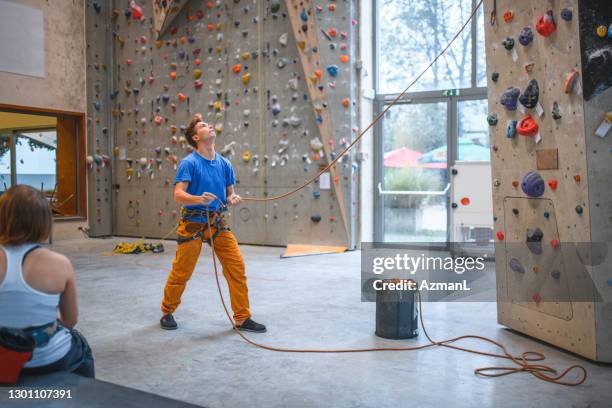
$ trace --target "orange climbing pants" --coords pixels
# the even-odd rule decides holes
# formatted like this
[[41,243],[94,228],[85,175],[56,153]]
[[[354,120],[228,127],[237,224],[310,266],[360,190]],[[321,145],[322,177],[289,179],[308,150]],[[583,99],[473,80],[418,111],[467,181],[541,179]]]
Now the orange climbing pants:
[[[235,321],[241,321],[250,317],[249,303],[245,264],[236,239],[232,232],[221,230],[214,239],[215,254],[221,262],[223,272],[228,284],[232,308]],[[164,295],[161,308],[163,314],[173,313],[180,304],[182,294],[195,268],[203,243],[202,238],[198,237],[194,239],[186,241],[177,245],[176,255],[165,286]],[[203,237],[206,240],[210,239],[210,232],[206,227],[206,223],[195,223],[181,218],[177,231],[179,237],[190,238],[198,231],[204,230]],[[216,227],[212,227],[213,235],[216,231]]]

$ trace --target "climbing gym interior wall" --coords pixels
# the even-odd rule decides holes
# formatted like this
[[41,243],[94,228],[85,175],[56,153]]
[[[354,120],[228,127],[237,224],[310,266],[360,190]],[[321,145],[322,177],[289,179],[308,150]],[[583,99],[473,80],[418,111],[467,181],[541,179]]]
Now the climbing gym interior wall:
[[[195,113],[201,112],[205,121],[216,126],[217,150],[232,162],[236,172],[236,190],[242,197],[270,197],[291,190],[313,176],[356,136],[356,75],[354,3],[350,1],[328,1],[324,2],[263,0],[193,1],[184,2],[124,1],[87,1],[88,87],[90,162],[89,166],[91,235],[167,237],[178,220],[179,207],[172,199],[172,185],[177,163],[192,150],[183,136],[184,127]],[[291,243],[355,246],[358,165],[352,152],[313,184],[287,199],[265,203],[246,203],[230,211],[231,226],[241,243],[276,245]],[[167,15],[164,23],[160,16],[160,10]]]
[[[0,64],[0,104],[14,105],[74,112],[86,112],[86,100],[84,92],[86,80],[85,71],[85,40],[84,3],[70,0],[59,0],[51,2],[43,2],[35,0],[12,1],[0,0],[0,21],[1,43],[0,52],[3,56],[3,60]],[[21,30],[24,25],[28,27],[28,31]]]
[[485,25],[488,83],[489,120],[492,149],[492,176],[496,239],[495,245],[499,323],[592,359],[612,362],[612,274],[612,262],[608,253],[612,239],[612,193],[609,185],[612,172],[610,136],[606,133],[612,119],[605,113],[612,110],[612,34],[606,34],[612,17],[612,7],[608,1],[502,1],[485,0],[485,16],[494,15]]

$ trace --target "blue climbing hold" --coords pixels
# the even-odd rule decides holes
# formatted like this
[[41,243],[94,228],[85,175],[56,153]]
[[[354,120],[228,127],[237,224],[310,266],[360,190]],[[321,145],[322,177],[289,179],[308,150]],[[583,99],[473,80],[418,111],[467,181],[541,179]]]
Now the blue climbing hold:
[[543,195],[545,188],[545,183],[542,177],[535,171],[531,171],[526,174],[523,178],[521,182],[521,189],[527,196],[532,197],[539,197]]
[[96,1],[94,3],[93,1],[93,6],[95,10],[95,12],[99,14],[101,11],[102,6]]
[[532,31],[531,27],[527,26],[521,30],[521,31],[519,35],[519,43],[524,46],[528,45],[533,41],[534,35],[533,31]]
[[100,110],[101,106],[101,105],[100,101],[95,101],[94,103],[94,107],[96,110]]
[[318,199],[319,197],[320,199],[321,193],[318,191],[314,191],[313,193],[313,197]]
[[327,68],[327,70],[330,76],[335,77],[337,76],[338,72],[339,69],[337,65],[329,65]]
[[550,213],[546,211],[543,213],[545,219],[549,219],[550,217]]
[[510,120],[508,123],[507,127],[506,136],[511,139],[515,137],[516,133],[517,120]]
[[500,100],[500,104],[504,106],[506,110],[511,111],[515,111],[517,108],[517,104],[520,93],[520,89],[516,87],[511,86],[506,89],[502,94]]
[[305,9],[302,9],[300,15],[300,17],[303,22],[307,22],[308,20],[308,15]]
[[568,8],[565,8],[561,10],[560,15],[563,20],[567,21],[571,21],[573,16],[573,14],[572,10]]

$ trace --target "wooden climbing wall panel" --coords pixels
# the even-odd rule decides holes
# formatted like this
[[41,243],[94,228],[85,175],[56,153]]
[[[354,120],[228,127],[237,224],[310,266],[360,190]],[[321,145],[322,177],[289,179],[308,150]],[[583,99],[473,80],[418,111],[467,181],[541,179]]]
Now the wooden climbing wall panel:
[[[595,135],[595,129],[602,121],[606,110],[612,109],[612,90],[604,86],[599,87],[599,96],[585,95],[583,83],[604,83],[609,80],[606,74],[584,70],[584,55],[610,47],[612,39],[594,37],[599,20],[610,23],[612,12],[608,6],[606,18],[604,1],[584,2],[572,1],[553,2],[496,0],[496,24],[485,21],[489,116],[492,149],[493,201],[495,219],[498,320],[504,325],[595,360],[612,361],[612,326],[604,311],[610,312],[612,289],[612,265],[609,258],[598,264],[587,260],[596,257],[597,248],[609,246],[612,232],[612,199],[609,186],[612,165],[609,156],[611,135],[604,138]],[[494,0],[485,0],[485,17],[493,11]],[[600,173],[608,175],[605,182]]]
[[[172,199],[175,164],[190,153],[182,129],[196,112],[201,112],[204,120],[217,128],[217,150],[231,161],[236,173],[236,191],[244,197],[266,197],[286,192],[314,176],[355,134],[356,107],[352,103],[356,91],[352,68],[354,44],[351,38],[354,32],[354,3],[333,3],[334,7],[312,9],[309,23],[320,38],[309,38],[310,44],[318,44],[321,63],[335,68],[331,71],[322,67],[318,84],[324,86],[328,109],[315,114],[312,91],[308,88],[313,66],[302,64],[289,13],[283,1],[242,1],[186,3],[158,40],[152,4],[137,1],[143,16],[135,19],[129,7],[105,10],[101,14],[89,7],[89,18],[94,24],[112,26],[113,37],[112,73],[103,107],[112,109],[108,139],[111,145],[98,151],[112,159],[112,193],[100,196],[113,198],[112,232],[116,234],[130,236],[163,237],[177,224],[179,207]],[[230,210],[230,223],[240,243],[279,245],[290,243],[341,245],[350,246],[348,237],[353,236],[356,180],[358,165],[348,157],[332,169],[334,174],[309,186],[288,199],[265,203],[250,202]],[[321,31],[333,28],[339,35],[329,39]],[[103,168],[94,163],[89,174],[102,174]],[[339,62],[340,55],[346,55],[349,61]]]

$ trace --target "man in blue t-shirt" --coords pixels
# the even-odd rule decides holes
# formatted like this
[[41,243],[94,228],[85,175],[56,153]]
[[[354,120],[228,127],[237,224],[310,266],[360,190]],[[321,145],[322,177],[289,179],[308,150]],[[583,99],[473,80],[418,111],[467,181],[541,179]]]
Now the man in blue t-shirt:
[[[194,147],[194,151],[180,162],[174,182],[174,199],[183,206],[178,228],[178,244],[175,258],[165,286],[164,295],[161,308],[163,315],[160,320],[161,328],[171,330],[178,328],[173,313],[180,303],[182,294],[198,260],[203,240],[214,239],[214,250],[221,263],[223,272],[228,284],[235,324],[238,329],[253,332],[266,332],[265,326],[252,320],[249,305],[248,290],[245,269],[245,264],[236,239],[227,226],[222,216],[225,205],[237,205],[241,203],[241,197],[234,192],[235,179],[233,167],[228,160],[215,152],[215,131],[212,126],[202,121],[202,115],[196,114],[185,130],[185,136],[189,144]],[[211,231],[208,230],[207,216],[210,217]]]

